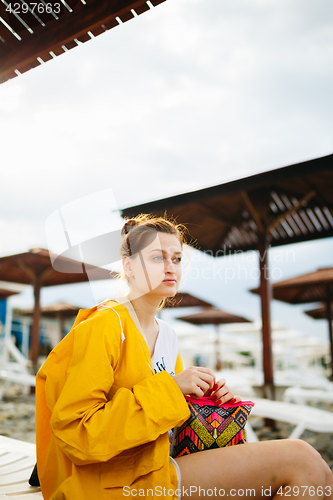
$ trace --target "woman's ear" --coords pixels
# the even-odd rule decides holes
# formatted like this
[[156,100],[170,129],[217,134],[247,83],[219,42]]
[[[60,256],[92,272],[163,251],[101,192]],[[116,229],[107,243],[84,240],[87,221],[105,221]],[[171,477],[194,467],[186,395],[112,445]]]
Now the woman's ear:
[[123,269],[125,274],[128,278],[133,276],[132,268],[130,260],[128,257],[124,257],[122,260]]

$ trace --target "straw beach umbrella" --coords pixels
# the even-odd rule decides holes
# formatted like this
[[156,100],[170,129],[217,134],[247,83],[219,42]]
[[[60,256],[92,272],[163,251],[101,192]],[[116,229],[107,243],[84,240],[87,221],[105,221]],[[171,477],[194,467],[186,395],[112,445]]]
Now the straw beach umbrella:
[[[329,312],[326,304],[321,307],[306,311],[304,311],[305,313],[306,314],[314,319],[329,319]],[[333,303],[331,306],[331,318],[333,315]]]
[[9,8],[2,7],[1,13],[4,23],[0,23],[0,83],[12,78],[59,56],[83,43],[89,41],[103,33],[138,16],[165,1],[166,0],[150,0],[149,4],[143,0],[123,0],[119,1],[101,0],[91,2],[71,0],[48,3],[38,2],[38,15],[35,15],[31,9],[20,9],[18,14],[16,5],[6,4]]
[[[326,315],[329,326],[330,351],[331,361],[331,373],[330,378],[333,378],[333,335],[332,318],[333,296],[333,268],[321,268],[316,271],[272,284],[272,288],[273,298],[291,304],[298,304],[321,301],[325,303]],[[250,290],[252,293],[259,294],[260,292],[259,288]]]
[[[330,307],[327,303],[322,306],[318,308],[306,311],[305,310],[305,314],[306,314],[314,319],[326,319],[328,320],[329,332],[329,337],[331,341],[332,335],[332,331],[333,325],[332,327],[333,315],[333,305],[332,301]],[[332,355],[332,347],[331,349],[331,357]],[[333,366],[332,368],[332,373],[333,371]],[[331,359],[333,359],[332,356]]]
[[0,300],[5,299],[11,296],[19,293],[19,292],[11,290],[5,289],[0,288]]
[[123,209],[121,214],[125,217],[131,217],[139,213],[152,213],[158,216],[165,214],[188,226],[192,238],[196,241],[199,249],[215,257],[219,257],[257,249],[259,258],[263,353],[264,383],[270,393],[274,393],[270,310],[271,290],[268,257],[269,248],[272,247],[333,236],[333,154],[327,156],[254,175],[222,184],[157,200]]
[[40,296],[40,291],[42,287],[84,282],[92,280],[109,279],[118,275],[102,268],[83,263],[66,257],[55,255],[45,249],[36,248],[27,252],[0,258],[0,280],[17,283],[33,285],[35,302],[34,306],[31,345],[31,359],[34,364],[36,370],[39,350]]
[[[59,302],[54,304],[40,308],[40,312],[42,317],[58,319],[59,323],[59,341],[62,340],[64,333],[64,326],[65,319],[70,318],[75,318],[80,309],[80,307],[70,304],[66,302]],[[16,309],[15,313],[20,316],[33,316],[34,309],[30,309],[24,310]]]
[[211,308],[206,308],[202,311],[198,313],[190,315],[176,318],[176,319],[197,325],[215,325],[216,331],[216,370],[221,370],[222,364],[220,357],[219,340],[219,325],[224,324],[233,323],[250,322],[250,320],[240,316],[235,315],[231,313],[226,312],[214,307],[209,307]]
[[193,307],[211,307],[212,304],[196,297],[191,294],[184,292],[178,292],[175,296],[171,298],[167,298],[166,303],[164,307],[166,308]]

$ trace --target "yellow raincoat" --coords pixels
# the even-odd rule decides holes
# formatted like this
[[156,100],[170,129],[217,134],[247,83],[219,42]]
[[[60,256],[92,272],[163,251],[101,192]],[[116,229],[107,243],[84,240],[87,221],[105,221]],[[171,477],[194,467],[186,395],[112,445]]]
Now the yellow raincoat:
[[[170,374],[164,371],[153,375],[150,367],[151,359],[147,345],[126,308],[111,299],[105,303],[109,307],[97,307],[80,311],[72,329],[51,353],[37,374],[36,395],[36,434],[38,471],[44,500],[97,500],[142,497],[173,499],[178,497],[171,492],[177,490],[177,470],[169,459],[169,447],[168,430],[183,423],[190,414],[185,398]],[[182,370],[182,363],[179,355],[176,366],[176,373]]]

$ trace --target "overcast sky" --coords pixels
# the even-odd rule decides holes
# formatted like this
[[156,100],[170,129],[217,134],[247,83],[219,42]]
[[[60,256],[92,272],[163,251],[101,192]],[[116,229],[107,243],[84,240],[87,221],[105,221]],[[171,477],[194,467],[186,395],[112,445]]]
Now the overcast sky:
[[[102,190],[112,190],[115,201],[109,205],[115,209],[205,187],[332,153],[333,143],[333,2],[328,0],[168,0],[163,4],[37,68],[0,86],[1,181],[0,186],[0,256],[16,253],[38,246],[48,247],[44,224],[55,211],[83,197],[94,198]],[[259,283],[249,275],[248,279],[234,279],[222,293],[219,280],[188,280],[185,287],[225,308],[255,318],[259,316],[259,301],[245,291]],[[294,246],[293,262],[285,254],[280,279],[332,265],[332,239]],[[313,329],[326,335],[326,325],[306,319],[291,306],[273,304],[273,315],[286,319],[293,328],[298,325],[309,333]],[[74,298],[70,287],[55,288],[42,296],[45,302],[65,297],[74,303],[90,304],[81,285]],[[108,205],[102,204],[106,228],[110,223]],[[220,266],[229,266],[226,260]]]

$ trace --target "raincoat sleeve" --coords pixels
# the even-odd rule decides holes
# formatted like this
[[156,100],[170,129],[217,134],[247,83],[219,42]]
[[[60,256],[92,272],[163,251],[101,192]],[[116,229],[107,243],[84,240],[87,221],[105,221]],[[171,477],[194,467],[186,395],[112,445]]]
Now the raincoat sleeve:
[[[72,357],[68,367],[65,383],[52,409],[52,400],[48,404],[52,412],[50,424],[53,435],[61,448],[74,464],[81,465],[107,461],[124,451],[154,440],[174,426],[181,425],[189,416],[189,410],[183,395],[173,378],[166,371],[153,375],[148,374],[131,388],[121,387],[117,389],[111,399],[107,397],[114,382],[114,370],[120,358],[121,343],[119,323],[105,321],[105,315],[101,315],[93,320],[84,321],[75,328]],[[133,359],[129,356],[128,363],[136,363],[138,353],[132,353]],[[52,394],[52,387],[48,388],[48,378],[46,384],[46,392]]]
[[178,354],[175,367],[175,373],[176,375],[184,370],[184,366],[180,353],[178,353]]

